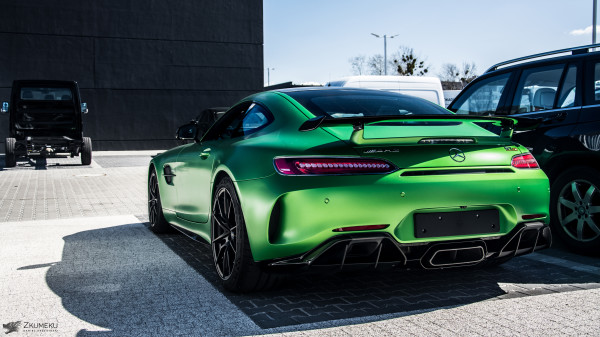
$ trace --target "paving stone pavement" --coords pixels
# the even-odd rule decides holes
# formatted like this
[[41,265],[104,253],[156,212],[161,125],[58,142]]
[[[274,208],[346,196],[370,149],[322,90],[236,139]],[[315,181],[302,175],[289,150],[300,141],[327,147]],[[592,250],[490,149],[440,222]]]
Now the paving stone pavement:
[[106,335],[125,336],[256,335],[265,334],[307,336],[376,336],[380,335],[487,336],[527,335],[531,336],[600,335],[600,258],[575,255],[559,247],[515,259],[499,267],[488,269],[453,269],[438,271],[393,271],[380,273],[294,274],[279,288],[267,292],[245,295],[232,294],[222,289],[217,280],[208,246],[178,234],[155,236],[146,227],[146,166],[153,151],[141,153],[99,153],[90,167],[81,167],[75,158],[50,158],[44,162],[23,163],[16,168],[5,169],[0,155],[0,310],[0,323],[19,322],[55,323],[58,328],[20,330],[17,335]]

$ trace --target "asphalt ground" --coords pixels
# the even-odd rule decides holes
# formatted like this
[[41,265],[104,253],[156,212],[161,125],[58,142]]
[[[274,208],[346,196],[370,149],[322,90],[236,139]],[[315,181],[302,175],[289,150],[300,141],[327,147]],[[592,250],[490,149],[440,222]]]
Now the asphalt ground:
[[572,254],[557,243],[550,249],[514,259],[496,268],[468,268],[427,271],[422,270],[291,275],[280,287],[270,291],[246,295],[232,294],[221,287],[214,271],[208,245],[177,234],[157,236],[147,229],[146,192],[147,163],[156,151],[141,152],[95,152],[92,166],[80,166],[78,158],[39,158],[20,162],[16,168],[5,168],[2,155],[0,161],[0,317],[4,333],[17,326],[10,335],[105,335],[126,336],[255,335],[268,334],[305,336],[386,335],[495,336],[600,335],[600,259]]

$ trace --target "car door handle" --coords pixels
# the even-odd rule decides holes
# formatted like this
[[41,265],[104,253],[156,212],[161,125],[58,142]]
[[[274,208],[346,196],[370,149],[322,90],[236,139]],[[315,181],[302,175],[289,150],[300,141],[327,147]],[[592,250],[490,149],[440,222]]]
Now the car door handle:
[[210,155],[211,149],[209,148],[204,149],[200,154],[200,157],[204,159],[209,157]]
[[556,121],[556,122],[560,122],[565,120],[567,116],[567,113],[565,112],[561,112],[548,116],[545,120],[544,118],[544,123],[548,123]]

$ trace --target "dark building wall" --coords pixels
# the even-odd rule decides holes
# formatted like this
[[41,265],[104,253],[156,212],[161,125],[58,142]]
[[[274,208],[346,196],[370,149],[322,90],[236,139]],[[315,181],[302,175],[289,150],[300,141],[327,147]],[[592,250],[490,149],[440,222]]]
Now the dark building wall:
[[[105,0],[101,1],[61,0],[0,0],[0,100],[8,101],[12,81],[16,79],[47,79],[76,80],[80,86],[83,101],[88,103],[90,113],[84,116],[84,134],[93,138],[94,150],[168,148],[176,144],[173,139],[176,127],[188,121],[204,108],[216,106],[229,106],[242,97],[263,89],[263,41],[262,0]],[[1,115],[0,143],[8,134],[8,116]]]

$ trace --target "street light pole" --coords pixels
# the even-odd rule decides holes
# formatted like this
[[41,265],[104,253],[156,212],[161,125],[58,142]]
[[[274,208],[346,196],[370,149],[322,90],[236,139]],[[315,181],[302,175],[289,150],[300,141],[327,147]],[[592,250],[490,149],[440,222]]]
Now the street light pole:
[[[384,75],[387,75],[387,40],[388,36],[385,34],[383,35],[384,43]],[[373,33],[370,34],[378,38],[381,38],[381,36]],[[389,38],[393,38],[399,35],[400,34],[395,34],[397,35],[389,36]]]
[[593,0],[593,16],[592,35],[592,44],[596,44],[596,35],[597,17],[597,0]]

